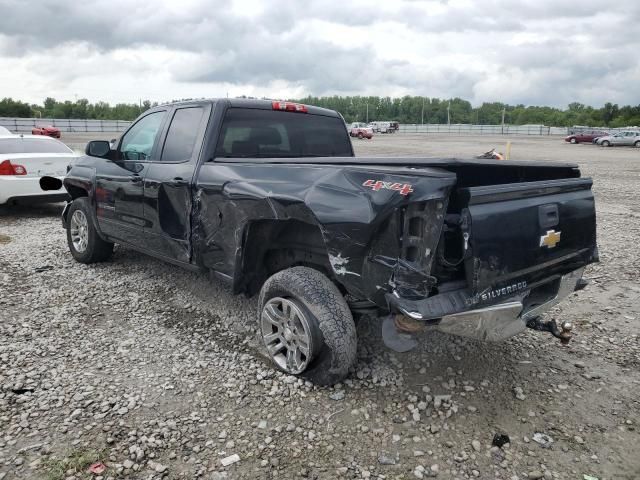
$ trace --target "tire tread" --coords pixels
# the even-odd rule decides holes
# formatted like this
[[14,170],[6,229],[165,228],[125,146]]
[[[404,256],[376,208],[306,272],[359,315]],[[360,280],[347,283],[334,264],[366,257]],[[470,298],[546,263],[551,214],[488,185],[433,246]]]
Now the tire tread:
[[357,348],[357,337],[355,324],[351,313],[344,297],[333,282],[322,273],[309,267],[298,266],[277,272],[266,281],[261,291],[259,300],[260,310],[269,299],[286,292],[303,303],[317,320],[324,342],[323,350],[307,369],[301,375],[314,383],[324,385],[332,385],[344,379],[356,362]]

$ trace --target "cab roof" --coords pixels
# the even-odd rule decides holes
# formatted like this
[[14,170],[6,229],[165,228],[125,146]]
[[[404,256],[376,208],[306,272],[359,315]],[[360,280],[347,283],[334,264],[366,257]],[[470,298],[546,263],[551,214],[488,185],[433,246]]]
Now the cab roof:
[[[201,99],[167,103],[152,108],[163,107],[170,107],[192,105],[214,104],[217,103],[225,104],[229,107],[234,108],[245,108],[252,109],[273,110],[273,102],[278,100],[253,99],[245,98],[212,98],[210,99]],[[337,111],[332,110],[305,104],[307,108],[307,113],[311,114],[328,116],[337,118],[341,118]],[[298,103],[296,102],[287,102],[288,103]]]

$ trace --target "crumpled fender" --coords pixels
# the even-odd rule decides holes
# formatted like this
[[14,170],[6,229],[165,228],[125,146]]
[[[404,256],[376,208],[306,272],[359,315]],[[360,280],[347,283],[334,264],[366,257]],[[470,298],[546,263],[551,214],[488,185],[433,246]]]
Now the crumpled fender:
[[[252,222],[263,220],[296,220],[319,227],[335,279],[357,298],[375,299],[376,303],[384,304],[384,293],[394,287],[390,283],[394,273],[408,266],[399,259],[402,232],[398,228],[398,213],[412,203],[441,200],[444,206],[450,190],[456,180],[455,174],[436,168],[417,169],[391,166],[314,165],[220,164],[202,165],[195,192],[194,213],[195,218],[193,236],[195,252],[202,264],[232,279],[240,275],[246,234]],[[419,272],[423,276],[429,273]]]
[[[305,197],[305,202],[316,218],[323,234],[330,262],[337,280],[352,294],[359,298],[374,299],[380,290],[391,290],[394,286],[391,277],[400,270],[415,276],[416,281],[429,273],[400,258],[402,229],[401,220],[394,214],[401,213],[411,203],[439,200],[444,208],[450,189],[455,183],[455,175],[435,169],[423,169],[419,170],[403,169],[389,171],[368,169],[356,170],[343,169],[333,172],[314,184]],[[381,187],[379,182],[388,187],[410,186],[411,192],[404,195],[393,189]],[[432,220],[442,225],[443,218]]]

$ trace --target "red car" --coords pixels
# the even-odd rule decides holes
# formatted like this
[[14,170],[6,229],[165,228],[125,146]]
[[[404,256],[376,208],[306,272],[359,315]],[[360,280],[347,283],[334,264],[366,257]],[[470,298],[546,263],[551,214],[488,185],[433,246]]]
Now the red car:
[[40,126],[32,128],[32,135],[43,135],[59,139],[61,136],[61,132],[58,128],[51,126]]
[[608,135],[608,132],[599,130],[587,130],[567,136],[564,141],[574,144],[583,142],[586,143],[591,143],[595,138],[604,136]]

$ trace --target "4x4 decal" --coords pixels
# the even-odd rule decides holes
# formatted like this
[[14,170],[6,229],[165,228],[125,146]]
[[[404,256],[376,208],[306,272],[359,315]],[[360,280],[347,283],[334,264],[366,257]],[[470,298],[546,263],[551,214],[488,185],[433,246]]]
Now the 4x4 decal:
[[369,179],[364,182],[362,186],[368,187],[375,191],[379,191],[381,189],[385,189],[397,191],[402,195],[405,196],[414,191],[411,184],[405,184],[390,182],[384,182],[379,180],[375,180]]

